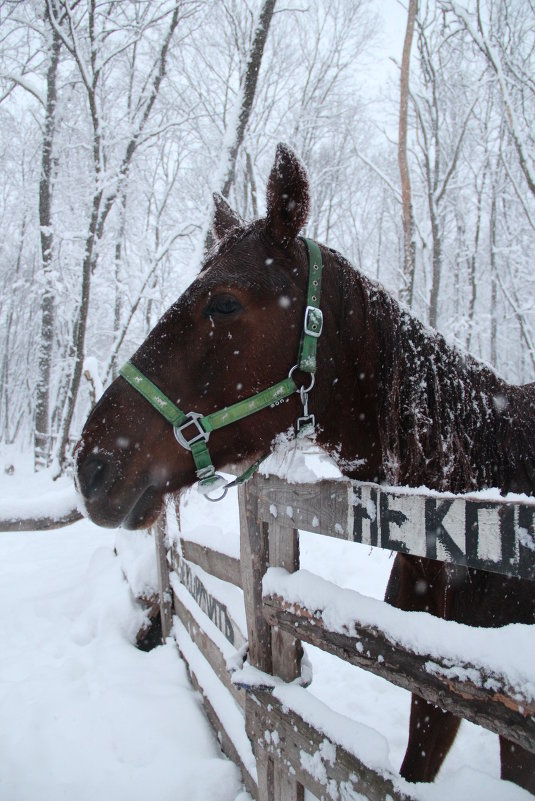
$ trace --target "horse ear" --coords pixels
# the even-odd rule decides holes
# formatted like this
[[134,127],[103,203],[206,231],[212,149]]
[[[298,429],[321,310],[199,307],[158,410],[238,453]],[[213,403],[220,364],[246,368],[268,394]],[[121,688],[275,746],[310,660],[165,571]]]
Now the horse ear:
[[309,182],[305,168],[293,151],[281,142],[277,147],[275,161],[267,185],[267,204],[266,227],[269,233],[276,242],[285,245],[296,238],[308,218],[309,208]]
[[213,231],[216,238],[220,240],[234,229],[243,226],[244,223],[242,219],[230,206],[223,196],[218,193],[213,193],[214,204]]

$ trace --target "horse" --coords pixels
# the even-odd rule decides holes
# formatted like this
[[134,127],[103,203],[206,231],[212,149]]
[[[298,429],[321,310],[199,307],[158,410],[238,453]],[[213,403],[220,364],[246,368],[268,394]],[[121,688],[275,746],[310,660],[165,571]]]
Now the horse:
[[[267,182],[266,216],[247,224],[222,197],[215,195],[213,226],[215,242],[195,280],[163,316],[90,413],[75,452],[77,485],[89,517],[102,527],[148,528],[159,516],[166,496],[198,482],[212,490],[218,481],[215,471],[233,463],[249,467],[270,453],[275,436],[294,428],[296,421],[315,422],[316,441],[351,479],[460,493],[491,487],[533,495],[535,488],[535,385],[512,386],[467,354],[448,345],[440,334],[422,325],[381,286],[354,269],[338,252],[299,237],[309,213],[309,185],[305,168],[289,147],[280,144]],[[407,611],[422,611],[473,626],[497,627],[516,622],[535,622],[535,594],[530,582],[402,554],[396,556],[384,600]],[[413,694],[407,750],[399,773],[411,782],[433,781],[456,735],[460,720]],[[500,737],[501,776],[535,793],[535,756]],[[319,280],[312,275],[321,262]]]

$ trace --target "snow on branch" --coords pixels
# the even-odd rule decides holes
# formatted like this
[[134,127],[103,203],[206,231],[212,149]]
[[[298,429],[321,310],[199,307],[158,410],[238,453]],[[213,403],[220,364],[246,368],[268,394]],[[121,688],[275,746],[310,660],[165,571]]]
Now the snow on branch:
[[34,86],[24,77],[20,75],[16,75],[9,73],[5,73],[1,77],[6,79],[21,87],[37,99],[40,104],[46,109],[46,99],[38,89]]
[[530,163],[529,147],[524,137],[521,125],[516,112],[500,57],[485,32],[479,11],[476,18],[465,9],[453,0],[448,0],[443,3],[443,8],[452,12],[457,18],[485,58],[489,66],[496,76],[506,113],[506,119],[517,153],[521,168],[531,193],[535,196],[535,173]]

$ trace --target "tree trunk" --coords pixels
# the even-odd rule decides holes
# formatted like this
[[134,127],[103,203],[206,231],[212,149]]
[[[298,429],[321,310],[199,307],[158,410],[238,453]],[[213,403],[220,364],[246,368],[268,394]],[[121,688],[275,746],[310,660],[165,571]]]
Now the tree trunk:
[[246,167],[252,206],[252,216],[256,219],[258,215],[257,190],[252,161],[250,154],[247,150],[246,155]]
[[483,194],[485,186],[488,166],[488,162],[485,163],[480,189],[478,189],[477,212],[473,251],[469,263],[469,278],[470,292],[468,314],[468,326],[466,342],[466,349],[470,352],[474,325],[476,300],[477,298],[477,279],[476,270],[480,236],[483,200]]
[[412,306],[414,286],[415,260],[415,247],[414,225],[410,179],[407,152],[407,139],[410,59],[416,14],[418,10],[418,0],[410,0],[409,4],[406,30],[404,42],[400,78],[400,100],[398,146],[398,161],[401,185],[402,207],[403,244],[403,284],[400,294],[402,301]]
[[[52,277],[53,269],[52,197],[53,189],[53,169],[52,154],[56,120],[57,88],[57,75],[61,44],[60,39],[55,29],[49,24],[51,38],[50,53],[50,60],[47,72],[47,90],[39,192],[39,213],[41,256],[42,269],[44,278],[40,312],[41,320],[38,348],[38,378],[36,388],[34,439],[34,467],[37,469],[48,466],[51,453],[49,395],[55,315],[54,290]],[[45,1],[45,19],[49,21],[48,5]]]
[[490,245],[491,289],[490,324],[490,362],[493,367],[497,369],[497,291],[496,258],[496,218],[497,214],[496,205],[496,187],[494,184],[492,192],[492,199],[490,215]]
[[[243,141],[246,128],[252,110],[258,78],[268,34],[276,3],[276,0],[264,0],[260,13],[249,56],[242,90],[239,96],[235,130],[228,132],[231,137],[225,136],[226,142],[222,158],[224,166],[223,178],[220,191],[223,197],[228,198],[235,179],[236,163],[239,149]],[[204,251],[209,250],[213,243],[213,237],[209,224],[205,236]]]
[[433,199],[431,196],[429,200],[433,248],[432,259],[432,283],[430,295],[429,316],[429,323],[433,328],[437,328],[438,318],[438,300],[440,288],[441,270],[442,265],[441,256],[441,252],[442,246],[440,228],[437,211],[434,205]]
[[[114,342],[117,340],[121,326],[122,302],[121,270],[123,247],[123,242],[126,218],[126,190],[124,189],[121,194],[119,215],[120,217],[119,228],[115,245],[114,264],[114,286],[115,298],[114,307],[113,338]],[[112,380],[116,378],[118,374],[117,353],[112,354],[111,371]]]
[[[16,298],[12,295],[9,299],[9,310],[4,328],[4,340],[2,352],[2,365],[0,371],[0,398],[3,406],[3,417],[1,437],[8,444],[13,444],[20,420],[20,408],[12,416],[12,396],[10,384],[10,362],[13,357],[12,350],[12,332],[17,319],[16,310]],[[19,239],[17,256],[14,273],[14,282],[18,281],[20,277],[24,247],[26,238],[26,215],[23,215]],[[17,425],[12,429],[11,420],[18,415]],[[2,421],[2,416],[0,412],[0,421]]]
[[235,180],[235,170],[238,151],[242,143],[253,105],[259,73],[269,29],[277,0],[264,0],[254,37],[245,74],[241,104],[234,139],[229,148],[227,172],[222,185],[221,193],[225,199],[229,197],[230,190]]

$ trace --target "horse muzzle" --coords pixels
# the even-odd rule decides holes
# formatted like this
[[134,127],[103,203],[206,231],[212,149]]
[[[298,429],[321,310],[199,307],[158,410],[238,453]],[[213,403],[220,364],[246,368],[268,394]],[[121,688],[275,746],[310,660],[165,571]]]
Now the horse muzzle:
[[134,482],[125,482],[121,465],[108,453],[95,449],[87,455],[81,443],[77,448],[76,461],[76,484],[86,512],[91,521],[100,526],[111,528],[122,526],[129,529],[147,528],[155,522],[163,509],[163,493],[158,487],[151,483],[148,477],[141,475],[135,476],[138,480]]

